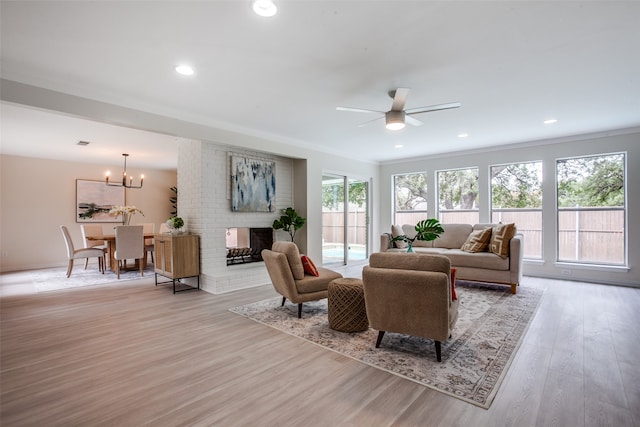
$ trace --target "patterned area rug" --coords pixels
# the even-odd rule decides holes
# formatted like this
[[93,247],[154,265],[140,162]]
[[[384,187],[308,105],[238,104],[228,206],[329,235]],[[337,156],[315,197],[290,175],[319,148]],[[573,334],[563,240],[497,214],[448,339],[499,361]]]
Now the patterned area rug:
[[486,409],[490,406],[543,296],[542,289],[519,287],[517,295],[511,295],[509,287],[485,285],[457,280],[456,290],[460,301],[459,318],[450,340],[442,343],[442,363],[436,362],[435,347],[432,340],[386,332],[380,348],[374,348],[378,332],[372,329],[357,333],[344,333],[329,329],[327,317],[327,299],[303,304],[303,319],[297,319],[297,305],[288,303],[281,307],[281,297],[229,309],[233,312],[367,364],[413,381]]
[[[116,282],[123,282],[133,280],[141,279],[139,271],[121,271],[119,280],[115,273],[108,269],[102,275],[98,270],[96,264],[90,264],[86,270],[84,270],[84,261],[78,261],[74,267],[69,278],[66,277],[66,267],[41,269],[35,270],[29,272],[31,279],[35,285],[37,292],[46,292],[81,287],[99,285]],[[143,278],[154,278],[154,269],[152,264],[149,264],[145,270]]]

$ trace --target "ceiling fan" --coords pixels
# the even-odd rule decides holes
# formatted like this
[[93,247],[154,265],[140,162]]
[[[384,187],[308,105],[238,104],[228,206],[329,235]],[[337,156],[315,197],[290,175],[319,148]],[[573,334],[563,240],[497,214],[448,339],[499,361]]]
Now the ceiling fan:
[[[399,130],[405,128],[405,122],[417,127],[424,123],[410,116],[418,114],[461,107],[461,103],[457,102],[410,109],[405,110],[404,108],[409,92],[410,88],[398,88],[387,93],[394,100],[390,110],[386,112],[382,111],[344,107],[336,107],[337,110],[342,111],[373,113],[383,114],[385,121],[387,130]],[[358,125],[360,127],[384,118],[379,117]]]

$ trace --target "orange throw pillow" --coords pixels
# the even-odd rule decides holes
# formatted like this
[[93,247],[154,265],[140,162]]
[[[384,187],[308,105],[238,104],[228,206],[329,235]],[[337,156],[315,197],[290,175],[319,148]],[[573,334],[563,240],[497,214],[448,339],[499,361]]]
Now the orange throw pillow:
[[311,275],[315,276],[319,276],[319,273],[316,267],[310,258],[305,255],[301,255],[301,259],[305,273]]
[[451,285],[452,297],[452,301],[458,300],[457,299],[457,295],[455,290],[456,272],[456,268],[451,268]]

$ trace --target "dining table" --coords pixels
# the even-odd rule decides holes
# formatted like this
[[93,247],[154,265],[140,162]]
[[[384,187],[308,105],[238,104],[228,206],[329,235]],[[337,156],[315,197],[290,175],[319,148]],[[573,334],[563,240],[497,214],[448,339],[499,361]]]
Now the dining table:
[[[115,272],[115,251],[116,247],[115,240],[115,234],[104,234],[100,235],[85,236],[88,241],[103,241],[107,243],[107,247],[109,262],[109,268]],[[143,245],[145,240],[154,237],[156,233],[152,232],[143,233]],[[143,269],[146,268],[147,258],[146,251],[142,259],[143,265]],[[136,260],[134,268],[138,269],[139,267],[138,260]],[[127,269],[125,265],[125,269]]]

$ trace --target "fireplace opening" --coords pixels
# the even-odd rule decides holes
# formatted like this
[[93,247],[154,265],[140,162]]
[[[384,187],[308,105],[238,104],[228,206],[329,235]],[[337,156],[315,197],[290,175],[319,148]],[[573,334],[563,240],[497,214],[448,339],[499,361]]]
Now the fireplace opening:
[[262,249],[271,249],[273,242],[273,228],[263,228],[235,227],[226,229],[226,261],[227,265],[233,265],[250,263],[263,261],[261,254]]

